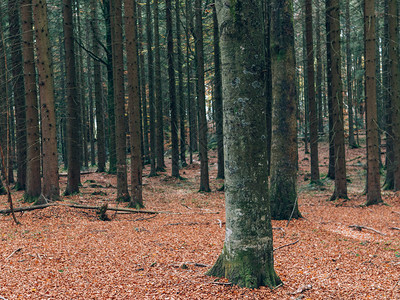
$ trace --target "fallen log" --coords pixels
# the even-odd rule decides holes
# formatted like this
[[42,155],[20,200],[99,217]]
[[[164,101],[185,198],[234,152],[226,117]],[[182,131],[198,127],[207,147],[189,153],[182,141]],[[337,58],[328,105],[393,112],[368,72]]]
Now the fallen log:
[[[56,203],[49,203],[47,204],[40,205],[36,205],[25,207],[13,208],[14,212],[19,212],[30,211],[38,209],[43,209],[47,207],[59,205]],[[11,209],[3,209],[5,210],[0,210],[0,214],[9,214],[12,212]]]

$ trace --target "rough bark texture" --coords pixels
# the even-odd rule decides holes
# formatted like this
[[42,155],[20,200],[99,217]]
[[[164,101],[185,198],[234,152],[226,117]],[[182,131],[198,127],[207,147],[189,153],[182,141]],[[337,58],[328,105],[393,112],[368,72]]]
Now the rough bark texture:
[[155,94],[156,116],[156,171],[165,171],[164,152],[164,136],[163,113],[162,84],[161,75],[160,45],[159,20],[159,7],[158,0],[154,0],[154,32],[155,40],[154,38],[155,48],[154,50],[155,54]]
[[[105,172],[106,157],[105,144],[105,136],[104,115],[103,100],[102,77],[100,74],[102,74],[100,62],[95,59],[93,63],[94,79],[95,98],[96,116],[97,142],[98,172]],[[96,1],[92,0],[91,4],[92,34],[93,39],[92,43],[93,51],[94,55],[98,57],[100,53],[98,41],[99,36],[98,29],[98,25],[96,19]]]
[[77,91],[76,74],[76,64],[74,46],[73,19],[72,18],[72,0],[63,0],[64,33],[65,60],[66,72],[67,107],[67,147],[68,169],[68,173],[67,186],[65,191],[65,195],[71,195],[79,192],[80,176],[80,149],[81,145],[80,140],[80,112],[81,110],[79,98]]
[[389,0],[388,5],[388,20],[389,42],[389,72],[390,76],[389,81],[390,86],[389,87],[391,101],[393,142],[393,147],[394,159],[393,170],[394,190],[396,191],[400,190],[400,94],[399,71],[399,48],[398,25],[398,4],[396,0]]
[[19,10],[21,0],[8,0],[9,22],[9,35],[10,43],[11,63],[12,85],[14,98],[16,127],[17,167],[17,177],[16,188],[19,189],[24,190],[26,185],[26,161],[27,157],[26,114],[23,68],[23,61],[21,49],[21,35]]
[[174,52],[173,47],[172,18],[172,5],[171,0],[166,0],[166,19],[167,41],[168,72],[169,82],[170,112],[171,110],[171,133],[172,155],[172,177],[179,177],[179,152],[178,129],[177,106],[176,99],[175,75],[174,73],[173,56]]
[[195,48],[197,68],[196,67],[197,75],[197,90],[198,104],[199,112],[198,110],[199,124],[199,143],[200,173],[200,186],[199,191],[209,192],[210,190],[209,184],[208,161],[208,152],[207,133],[208,129],[206,115],[205,97],[204,66],[203,36],[202,19],[203,10],[202,9],[201,0],[195,0]]
[[376,80],[375,45],[375,19],[374,0],[364,0],[364,26],[365,72],[365,85],[366,107],[366,125],[367,159],[367,200],[366,205],[376,204],[382,202],[380,186],[380,159],[379,161],[380,152],[378,138],[377,100],[376,97]]
[[329,23],[329,39],[327,39],[327,47],[330,47],[331,64],[329,72],[331,73],[331,94],[330,94],[332,105],[332,129],[334,145],[335,179],[335,190],[331,200],[339,198],[347,199],[347,185],[346,174],[345,155],[344,132],[343,107],[342,87],[341,76],[341,65],[340,42],[340,29],[339,6],[339,0],[327,0],[326,3],[327,23]]
[[128,86],[127,84],[129,103],[129,124],[131,153],[131,198],[129,206],[138,208],[143,207],[142,190],[142,169],[141,152],[140,129],[140,104],[139,81],[138,75],[139,71],[137,52],[136,25],[135,11],[136,1],[127,1],[125,4],[125,22],[126,44],[127,56]]
[[[54,82],[53,69],[50,50],[51,52],[47,16],[47,5],[45,0],[33,0],[33,10],[35,30],[37,54],[37,65],[39,77],[40,107],[41,105],[41,124],[43,172],[43,180],[42,195],[49,200],[59,200],[59,194],[58,161],[57,149],[56,130],[56,124],[54,100]],[[44,200],[42,196],[38,204]]]
[[27,140],[27,178],[25,195],[25,199],[28,200],[34,199],[40,196],[41,190],[40,157],[40,144],[39,129],[38,106],[38,102],[36,84],[36,74],[34,57],[33,32],[32,5],[32,0],[22,0],[21,5],[22,37],[23,43],[24,72],[25,96],[26,100]]
[[121,201],[129,201],[129,197],[127,179],[126,150],[126,139],[125,116],[125,103],[124,80],[123,48],[122,27],[122,7],[121,0],[116,0],[114,1],[110,1],[112,43],[113,47],[113,67],[115,114],[115,128],[116,144],[117,166],[117,198]]
[[296,111],[295,70],[294,38],[292,1],[272,1],[271,29],[271,50],[273,98],[272,117],[272,138],[271,161],[271,188],[270,192],[271,200],[271,214],[273,219],[289,219],[290,217],[297,218],[301,217],[300,213],[298,209],[296,184],[297,172],[297,134]]
[[217,178],[224,179],[224,166],[223,143],[223,119],[222,96],[222,79],[221,68],[220,55],[219,34],[218,23],[215,4],[213,7],[213,18],[214,32],[213,30],[214,38],[214,66],[215,70],[214,85],[215,116],[216,129],[217,147],[218,168],[217,173]]
[[272,231],[270,219],[270,208],[268,194],[266,139],[265,135],[266,125],[266,109],[263,71],[265,67],[262,28],[263,24],[261,1],[249,0],[236,1],[229,6],[226,0],[217,0],[216,4],[221,38],[221,56],[223,68],[224,130],[225,178],[226,226],[225,242],[223,250],[217,261],[208,274],[214,276],[225,277],[232,283],[243,287],[256,288],[262,285],[273,287],[281,283],[274,270],[272,240]]
[[155,127],[155,102],[154,79],[154,65],[153,48],[152,50],[153,42],[153,31],[152,22],[151,5],[150,0],[146,0],[146,21],[147,29],[146,27],[147,39],[147,54],[148,62],[147,66],[148,76],[148,86],[149,102],[150,140],[150,163],[151,167],[149,177],[156,175],[156,154]]
[[308,99],[310,131],[310,139],[311,161],[311,182],[318,182],[320,178],[319,173],[318,143],[318,124],[317,107],[315,99],[314,71],[314,60],[313,37],[312,7],[312,0],[306,0],[305,4],[306,20],[306,37],[307,59],[307,65]]

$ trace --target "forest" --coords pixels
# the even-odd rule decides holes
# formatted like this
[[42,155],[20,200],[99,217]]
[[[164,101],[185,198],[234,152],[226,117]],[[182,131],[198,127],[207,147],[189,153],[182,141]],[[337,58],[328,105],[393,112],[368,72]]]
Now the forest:
[[400,93],[399,0],[59,0],[1,0],[0,8],[0,299],[400,299]]

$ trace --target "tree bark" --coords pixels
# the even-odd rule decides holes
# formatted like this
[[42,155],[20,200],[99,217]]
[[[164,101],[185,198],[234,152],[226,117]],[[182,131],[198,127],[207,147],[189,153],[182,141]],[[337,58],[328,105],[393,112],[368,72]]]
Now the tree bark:
[[40,157],[40,142],[39,127],[38,106],[38,102],[36,84],[36,75],[34,54],[33,33],[32,4],[32,0],[23,0],[21,3],[22,39],[23,43],[24,73],[24,80],[26,96],[27,144],[27,181],[25,194],[24,196],[26,200],[30,202],[40,196],[41,190]]
[[51,50],[49,36],[47,13],[47,4],[45,0],[33,0],[33,10],[36,39],[37,59],[37,66],[39,77],[39,85],[41,112],[41,125],[43,168],[43,182],[42,195],[45,197],[41,197],[37,204],[41,204],[47,199],[54,201],[59,199],[58,162],[56,132],[56,124],[54,100],[54,85],[53,68],[51,56]]
[[208,274],[220,277],[225,277],[232,283],[243,287],[254,288],[265,285],[272,288],[282,283],[274,270],[272,236],[272,229],[270,219],[270,208],[268,196],[266,141],[265,135],[266,127],[265,84],[263,71],[265,67],[263,43],[263,22],[261,1],[247,0],[237,0],[232,6],[228,7],[223,0],[216,0],[219,27],[221,35],[221,58],[224,71],[222,77],[223,83],[224,115],[225,187],[226,231],[224,247],[222,253]]
[[273,88],[272,93],[273,98],[272,117],[272,138],[271,161],[271,188],[270,192],[271,202],[271,216],[275,219],[280,219],[299,218],[301,215],[298,209],[296,184],[297,178],[297,134],[296,111],[295,65],[294,36],[292,5],[292,1],[281,1],[275,0],[272,2],[271,29],[271,42],[272,84]]

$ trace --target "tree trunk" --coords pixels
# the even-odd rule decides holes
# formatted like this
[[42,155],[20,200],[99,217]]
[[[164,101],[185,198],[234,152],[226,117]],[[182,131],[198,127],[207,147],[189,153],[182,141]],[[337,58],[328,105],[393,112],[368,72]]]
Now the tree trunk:
[[295,78],[295,63],[293,17],[291,8],[292,2],[274,0],[272,4],[271,27],[271,50],[273,98],[272,117],[272,138],[271,161],[271,188],[270,192],[271,202],[271,216],[275,219],[280,219],[299,218],[301,215],[298,209],[296,185],[297,175],[297,149],[296,97]]
[[206,116],[205,91],[204,72],[204,61],[203,40],[202,17],[203,12],[202,7],[202,0],[195,0],[195,47],[197,67],[196,69],[197,73],[197,92],[199,112],[198,111],[199,121],[199,155],[201,167],[200,168],[200,186],[199,191],[209,192],[210,190],[209,184],[208,163],[208,155],[207,151],[208,149],[207,136],[208,126]]
[[380,186],[380,170],[379,166],[380,162],[379,158],[380,154],[378,139],[377,99],[376,98],[376,86],[375,39],[375,17],[374,0],[364,0],[364,24],[365,78],[366,113],[367,167],[367,200],[366,205],[376,204],[382,202]]
[[126,44],[127,56],[128,78],[128,86],[127,84],[129,103],[129,124],[130,134],[131,156],[131,198],[129,206],[139,208],[143,207],[142,190],[142,169],[141,152],[140,129],[140,105],[139,82],[138,74],[139,70],[137,54],[136,22],[135,13],[136,1],[127,1],[125,4],[125,22]]
[[305,0],[306,8],[305,6],[306,17],[306,37],[307,59],[307,75],[308,87],[307,85],[308,93],[309,112],[310,130],[310,139],[311,161],[311,183],[318,182],[320,178],[319,173],[318,143],[318,124],[317,107],[315,99],[314,71],[314,61],[313,38],[312,13],[312,0]]
[[398,1],[394,0],[389,0],[388,5],[388,21],[389,43],[389,58],[390,62],[389,73],[389,83],[390,81],[389,92],[392,109],[392,121],[393,143],[394,163],[393,168],[394,190],[396,191],[400,190],[400,100],[399,65],[399,55],[398,18]]
[[216,128],[217,148],[217,154],[218,158],[217,167],[218,167],[217,174],[217,178],[224,179],[224,166],[223,143],[223,119],[222,96],[222,80],[220,60],[220,53],[219,36],[218,23],[216,9],[214,0],[213,13],[213,23],[214,29],[213,33],[214,51],[214,66],[215,70],[214,85],[215,117]]
[[39,77],[39,85],[41,112],[41,125],[43,168],[43,184],[42,193],[43,197],[39,200],[37,204],[44,204],[39,202],[45,202],[59,199],[58,162],[56,132],[56,124],[54,100],[54,85],[53,68],[52,64],[48,25],[47,12],[47,4],[45,0],[33,0],[33,6],[34,24],[36,37],[37,59],[37,66]]
[[151,177],[157,175],[156,170],[156,152],[155,145],[156,147],[155,134],[155,114],[154,79],[154,62],[152,46],[153,42],[153,32],[151,10],[151,0],[146,0],[146,19],[147,31],[146,29],[147,37],[147,51],[148,65],[147,63],[148,71],[148,89],[149,99],[150,133],[150,161],[151,169],[149,175]]
[[243,287],[254,288],[264,285],[272,288],[281,283],[274,270],[273,256],[272,233],[270,218],[270,208],[268,196],[266,141],[265,137],[266,125],[266,104],[264,94],[265,83],[263,71],[265,67],[263,43],[263,23],[261,1],[246,0],[238,1],[230,7],[226,6],[222,0],[216,0],[219,27],[221,34],[221,57],[224,70],[222,77],[224,89],[223,93],[224,109],[225,179],[226,234],[223,250],[217,261],[208,274],[220,277],[225,277],[232,283]]
[[326,0],[326,15],[329,32],[327,39],[327,47],[330,48],[330,58],[331,62],[330,67],[328,65],[328,75],[330,72],[331,84],[331,92],[329,95],[332,105],[332,129],[334,145],[335,179],[335,190],[331,200],[340,198],[347,199],[347,185],[346,174],[345,155],[344,132],[343,107],[341,73],[340,37],[339,0]]
[[80,132],[81,128],[79,115],[81,110],[79,98],[77,94],[76,73],[76,66],[74,44],[72,10],[72,0],[63,0],[64,33],[65,58],[66,74],[67,102],[67,146],[68,168],[68,175],[67,186],[65,191],[65,195],[69,195],[79,193],[80,173]]
[[179,151],[178,130],[177,107],[176,99],[175,78],[173,62],[173,52],[174,54],[173,45],[172,20],[172,5],[171,0],[166,0],[166,19],[167,41],[168,70],[169,84],[170,109],[171,111],[171,133],[172,155],[172,176],[179,178]]
[[16,190],[24,190],[26,186],[27,139],[26,124],[26,111],[23,68],[23,60],[21,50],[21,38],[19,9],[21,0],[8,0],[9,24],[11,63],[12,84],[13,90],[15,109],[16,131],[17,161],[17,175]]
[[122,5],[121,0],[110,1],[111,33],[113,49],[113,67],[114,89],[115,115],[116,157],[117,155],[117,197],[118,201],[124,201],[126,202],[130,200],[128,189],[127,178],[126,151],[126,139],[125,116],[125,103],[124,80],[123,46],[122,29]]
[[154,20],[155,52],[155,94],[156,116],[156,160],[157,171],[165,171],[164,152],[164,137],[163,114],[163,105],[162,88],[161,71],[160,48],[159,18],[159,5],[158,0],[154,0]]
[[320,12],[321,8],[319,2],[316,8],[316,27],[315,25],[316,33],[316,68],[317,66],[316,75],[316,95],[318,106],[318,130],[320,134],[324,133],[323,115],[322,86],[322,68],[321,45],[321,31]]
[[[94,60],[93,64],[94,78],[95,99],[96,113],[97,144],[98,169],[96,170],[99,172],[104,172],[106,163],[105,138],[104,114],[103,101],[102,76],[101,77],[102,71],[101,66],[99,60]],[[100,53],[98,41],[99,37],[98,26],[96,19],[97,14],[96,9],[97,5],[95,0],[91,0],[91,5],[92,33],[93,40],[92,41],[93,52],[96,57],[99,57]]]
[[31,202],[40,196],[41,190],[40,157],[40,144],[39,129],[38,106],[38,102],[36,84],[36,74],[34,57],[33,32],[32,5],[32,0],[23,0],[21,3],[22,39],[23,43],[24,73],[24,79],[26,96],[27,144],[27,178],[25,195],[24,196],[27,201]]

